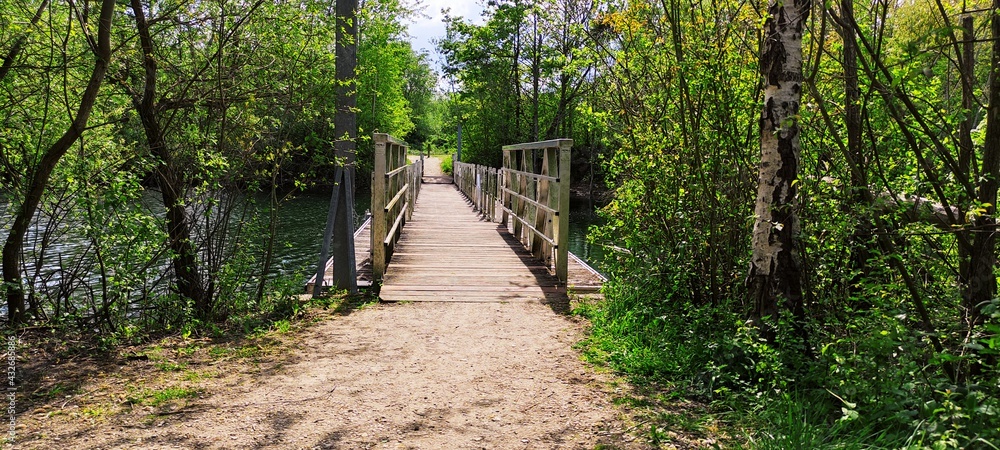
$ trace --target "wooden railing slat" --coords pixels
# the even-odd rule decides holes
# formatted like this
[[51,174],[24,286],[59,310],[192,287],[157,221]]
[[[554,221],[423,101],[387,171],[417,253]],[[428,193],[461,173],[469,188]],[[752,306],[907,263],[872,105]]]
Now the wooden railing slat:
[[[373,276],[377,282],[384,277],[396,243],[399,239],[407,221],[412,217],[413,207],[419,194],[423,163],[422,159],[411,163],[407,162],[408,146],[403,142],[385,133],[375,133],[373,139],[375,146],[375,162],[372,177],[372,231],[371,244]],[[386,197],[391,194],[393,198],[387,202]],[[392,221],[391,227],[388,221],[391,217]]]
[[[560,281],[566,282],[568,273],[568,238],[570,171],[570,153],[573,141],[569,139],[557,139],[546,141],[503,146],[503,168],[491,168],[453,160],[454,183],[472,204],[475,210],[491,221],[497,221],[512,230],[512,234],[530,251],[537,257],[553,267]],[[540,171],[535,169],[538,157],[541,161]]]

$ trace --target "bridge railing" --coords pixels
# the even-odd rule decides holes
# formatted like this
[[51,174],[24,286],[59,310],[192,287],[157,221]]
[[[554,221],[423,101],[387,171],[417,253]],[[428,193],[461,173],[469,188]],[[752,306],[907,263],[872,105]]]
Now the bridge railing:
[[558,280],[567,282],[568,262],[570,175],[571,138],[503,146],[503,166],[498,172],[498,193],[500,198],[501,222],[538,258],[553,266]]
[[459,189],[473,204],[474,209],[491,221],[495,221],[498,195],[499,169],[490,167],[456,161],[453,154],[453,174],[454,182]]
[[407,157],[408,145],[392,136],[382,133],[373,134],[375,163],[372,175],[372,244],[372,266],[373,276],[376,281],[383,278],[396,244],[407,221],[411,219],[414,207],[421,185],[422,159],[409,163]]

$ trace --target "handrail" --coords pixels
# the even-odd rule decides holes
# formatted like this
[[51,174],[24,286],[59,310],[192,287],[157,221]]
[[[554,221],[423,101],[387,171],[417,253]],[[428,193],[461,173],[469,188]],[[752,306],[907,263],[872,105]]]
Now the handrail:
[[530,172],[515,170],[506,168],[502,168],[499,170],[503,173],[511,172],[515,174],[524,175],[537,180],[542,179],[550,181],[559,181],[558,177],[542,175]]
[[505,193],[516,197],[548,212],[558,215],[558,210],[549,207],[539,202],[520,194],[505,187],[501,186],[500,189]]
[[[500,179],[502,212],[501,223],[512,229],[512,233],[538,258],[554,265],[556,274],[560,281],[567,282],[569,253],[568,248],[569,228],[570,158],[573,141],[569,139],[557,139],[546,141],[503,146],[503,175]],[[508,215],[513,216],[513,221],[508,220]]]
[[474,210],[479,212],[488,220],[495,221],[498,194],[498,169],[490,167],[456,161],[453,154],[453,174],[454,182],[459,189],[473,204]]
[[371,244],[373,277],[377,281],[382,279],[406,222],[411,219],[414,206],[420,191],[423,159],[411,163],[407,162],[408,145],[401,141],[385,133],[373,134],[375,163],[372,175],[372,225]]
[[455,183],[463,194],[473,203],[473,207],[489,220],[496,222],[498,209],[500,213],[499,222],[508,228],[537,258],[554,267],[556,275],[563,283],[567,282],[569,254],[568,248],[569,232],[570,154],[573,141],[569,139],[557,139],[546,141],[503,146],[503,167],[499,169],[453,161],[453,171]]

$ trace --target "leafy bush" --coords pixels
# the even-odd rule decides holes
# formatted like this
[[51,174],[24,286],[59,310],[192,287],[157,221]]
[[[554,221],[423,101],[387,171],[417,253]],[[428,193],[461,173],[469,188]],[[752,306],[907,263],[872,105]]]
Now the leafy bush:
[[442,172],[446,174],[451,175],[453,171],[453,162],[451,157],[447,156],[441,158],[441,168]]

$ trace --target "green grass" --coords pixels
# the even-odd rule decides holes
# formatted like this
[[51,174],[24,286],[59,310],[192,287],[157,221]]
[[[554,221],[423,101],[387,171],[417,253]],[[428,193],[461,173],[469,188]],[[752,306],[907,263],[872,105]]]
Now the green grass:
[[33,395],[41,398],[44,400],[50,400],[65,395],[74,393],[76,390],[69,387],[61,383],[57,383],[51,388],[44,392],[37,392]]
[[95,419],[99,419],[107,416],[112,413],[112,409],[109,405],[101,404],[99,405],[88,406],[81,409],[81,414],[85,417]]
[[275,322],[272,326],[275,331],[279,333],[283,334],[287,333],[291,331],[291,323],[288,319],[284,319]]
[[142,405],[155,407],[174,400],[198,397],[200,391],[194,388],[184,387],[167,387],[159,390],[142,389],[134,391],[126,397],[126,403]]
[[207,372],[200,372],[192,370],[189,370],[184,373],[183,380],[191,382],[200,382],[200,381],[218,376],[218,373],[209,371]]

